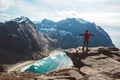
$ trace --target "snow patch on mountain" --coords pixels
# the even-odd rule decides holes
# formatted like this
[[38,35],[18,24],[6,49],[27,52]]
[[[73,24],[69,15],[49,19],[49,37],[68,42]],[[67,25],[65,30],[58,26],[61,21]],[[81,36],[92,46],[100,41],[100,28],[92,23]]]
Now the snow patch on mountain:
[[[77,18],[69,18],[56,22],[54,22],[50,20],[45,19],[38,24],[36,24],[37,28],[42,32],[52,38],[57,39],[58,43],[58,45],[60,44],[60,48],[62,46],[64,48],[69,48],[73,47],[82,46],[82,43],[84,38],[79,36],[79,33],[83,34],[86,31],[84,30],[89,30],[90,33],[95,34],[97,35],[93,37],[91,37],[89,46],[91,47],[96,46],[103,46],[114,47],[113,43],[112,42],[112,41],[109,36],[101,27],[96,25],[96,24],[92,22],[93,23],[83,20],[85,19]],[[61,44],[59,43],[63,43]],[[71,44],[72,42],[72,46]]]
[[40,28],[41,31],[46,31],[47,32],[52,31],[56,31],[56,29],[52,27],[50,28]]
[[77,21],[83,24],[89,23],[87,22],[89,21],[85,21],[85,20],[80,18],[76,18]]
[[59,30],[59,34],[60,32],[61,36],[64,36],[68,34],[72,35],[72,33],[64,30]]

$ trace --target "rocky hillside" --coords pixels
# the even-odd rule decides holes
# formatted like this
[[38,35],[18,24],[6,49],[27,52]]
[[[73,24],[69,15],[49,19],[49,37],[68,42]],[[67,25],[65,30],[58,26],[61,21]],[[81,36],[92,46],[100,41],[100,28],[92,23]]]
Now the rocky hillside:
[[33,59],[33,55],[38,54],[39,54],[39,53],[44,51],[45,52],[49,47],[50,43],[48,43],[52,40],[50,38],[44,35],[36,29],[36,27],[32,21],[31,21],[26,17],[19,17],[21,18],[17,18],[4,23],[0,23],[0,64],[13,63],[23,60],[26,60]]
[[45,19],[40,22],[35,23],[39,30],[53,39],[56,39],[57,41],[57,47],[65,48],[67,49],[75,47],[82,46],[83,42],[83,38],[85,37],[79,36],[79,33],[81,33],[81,34],[85,32],[86,29],[90,31],[90,33],[95,34],[97,35],[93,37],[91,37],[91,38],[89,46],[93,47],[98,46],[108,46],[106,47],[114,46],[108,34],[99,26],[98,26],[94,23],[89,22],[82,19],[76,18],[70,18],[56,22],[54,22],[50,20]]
[[36,74],[27,72],[12,72],[8,74],[9,73],[4,73],[4,75],[0,75],[0,79],[8,79],[12,80],[13,78],[17,80],[23,79],[24,80],[28,79],[35,80],[120,80],[120,50],[116,48],[100,47],[91,48],[89,52],[87,53],[83,53],[81,49],[81,47],[80,47],[76,49],[74,48],[63,51],[70,57],[73,62],[74,66],[62,68],[60,68],[51,72],[46,73],[41,75]]

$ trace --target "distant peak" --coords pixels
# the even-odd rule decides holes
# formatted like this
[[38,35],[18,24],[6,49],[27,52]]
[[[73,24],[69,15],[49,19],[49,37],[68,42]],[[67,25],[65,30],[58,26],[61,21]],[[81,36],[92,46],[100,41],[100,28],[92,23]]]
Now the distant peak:
[[51,20],[50,20],[45,18],[41,21],[53,21]]
[[24,22],[29,20],[27,17],[23,16],[19,17],[18,17],[15,19],[14,20],[18,22],[23,22],[24,20]]
[[63,20],[60,21],[78,21],[80,23],[85,24],[89,22],[90,21],[87,21],[81,18],[67,18]]
[[56,23],[54,21],[50,20],[45,18],[45,19],[42,20],[41,23]]
[[79,22],[85,24],[89,22],[81,18],[74,18]]

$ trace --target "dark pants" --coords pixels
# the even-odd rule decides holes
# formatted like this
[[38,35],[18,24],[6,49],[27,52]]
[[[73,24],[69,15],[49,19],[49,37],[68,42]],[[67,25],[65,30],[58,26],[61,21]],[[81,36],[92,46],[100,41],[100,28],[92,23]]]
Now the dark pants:
[[86,47],[86,51],[88,51],[88,46],[89,40],[84,40],[83,46],[83,50],[84,52],[84,47]]

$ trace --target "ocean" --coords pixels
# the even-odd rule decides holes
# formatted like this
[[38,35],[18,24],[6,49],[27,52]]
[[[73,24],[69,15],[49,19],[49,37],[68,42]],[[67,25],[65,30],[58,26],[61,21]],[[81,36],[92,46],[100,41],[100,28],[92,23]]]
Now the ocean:
[[43,74],[47,72],[52,71],[59,68],[68,67],[73,65],[72,60],[65,54],[67,53],[61,52],[55,52],[53,53],[52,53],[47,57],[37,61],[36,62],[25,67],[20,70],[22,72],[26,71],[31,72],[38,74]]

